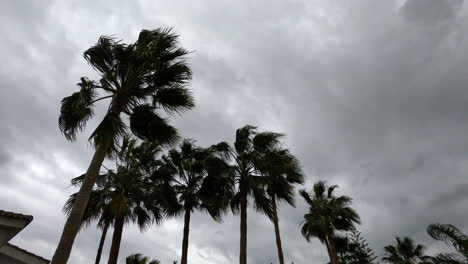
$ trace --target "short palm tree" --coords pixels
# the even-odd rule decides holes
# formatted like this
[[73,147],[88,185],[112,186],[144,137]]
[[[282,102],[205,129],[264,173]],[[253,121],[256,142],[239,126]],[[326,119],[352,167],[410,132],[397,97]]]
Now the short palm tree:
[[443,264],[468,264],[468,236],[462,233],[459,229],[452,225],[448,224],[435,224],[428,225],[427,232],[433,239],[445,242],[454,248],[458,253],[443,253],[439,254],[432,258],[434,263]]
[[281,134],[270,132],[266,132],[258,133],[255,127],[247,125],[237,129],[233,152],[231,154],[234,161],[233,168],[238,189],[231,202],[231,208],[234,213],[240,212],[240,247],[239,264],[247,264],[247,211],[248,199],[252,198],[254,208],[259,211],[270,217],[273,215],[273,207],[266,190],[268,179],[260,170],[265,154],[279,148],[280,142]]
[[424,246],[420,244],[415,244],[414,240],[408,237],[401,238],[396,236],[396,244],[384,247],[385,254],[382,260],[387,263],[396,264],[423,264],[430,263],[430,257],[424,255]]
[[279,221],[277,209],[278,204],[283,202],[292,206],[295,206],[294,192],[294,184],[303,184],[304,180],[304,176],[299,162],[287,149],[275,149],[266,153],[263,157],[259,170],[268,178],[267,191],[272,207],[272,212],[271,219],[274,225],[275,234],[279,263],[284,264],[284,257],[282,247],[279,225]]
[[228,207],[230,199],[233,193],[233,179],[230,174],[230,167],[224,159],[230,150],[228,145],[224,143],[220,143],[209,148],[204,148],[196,147],[192,140],[184,140],[177,149],[170,150],[166,158],[166,165],[173,168],[174,173],[177,175],[173,181],[173,187],[178,200],[177,206],[172,209],[172,214],[176,215],[180,214],[184,214],[184,223],[182,249],[181,260],[181,264],[187,264],[188,258],[189,234],[191,214],[196,210],[208,212],[216,221],[221,221],[221,215]]
[[335,196],[334,192],[338,185],[329,186],[328,187],[324,181],[320,181],[314,184],[312,193],[310,194],[304,190],[300,190],[300,194],[309,206],[309,211],[304,216],[304,220],[302,224],[301,231],[302,235],[309,241],[311,237],[315,237],[325,244],[332,264],[339,264],[334,236],[337,231],[349,231],[353,229],[355,225],[360,223],[359,215],[350,206],[352,199],[347,196]]
[[[110,208],[104,200],[104,198],[99,196],[102,193],[93,190],[90,196],[89,201],[83,216],[82,223],[80,227],[81,228],[88,226],[94,221],[98,221],[97,227],[103,230],[102,232],[96,256],[95,260],[95,264],[99,264],[101,259],[102,252],[106,237],[109,226],[112,225],[113,219],[112,215],[110,213]],[[67,215],[70,213],[73,204],[76,199],[77,193],[73,193],[69,198],[65,204],[63,210]],[[97,179],[97,184],[102,187],[106,186],[104,182],[107,179],[105,174],[100,174]],[[72,179],[72,186],[78,186],[82,181],[84,175],[80,175],[82,176]]]
[[99,81],[94,81],[82,76],[78,91],[62,100],[59,119],[59,128],[68,140],[75,140],[77,133],[85,128],[86,122],[95,115],[93,109],[98,101],[109,99],[107,110],[102,120],[89,138],[93,143],[96,149],[86,173],[78,195],[65,225],[58,245],[51,262],[53,264],[65,264],[68,259],[95,181],[105,157],[112,154],[120,138],[128,129],[122,118],[124,114],[130,118],[129,126],[132,133],[142,139],[162,144],[174,142],[177,138],[177,132],[160,114],[161,110],[171,113],[178,113],[193,107],[194,103],[192,96],[187,88],[187,84],[191,77],[191,72],[183,57],[189,52],[180,47],[177,40],[178,36],[172,33],[170,29],[142,30],[136,42],[127,45],[111,37],[103,36],[98,40],[97,44],[85,51],[84,56],[87,61],[98,73],[101,77]]
[[[91,194],[91,198],[84,212],[93,211],[100,211],[107,219],[111,218],[114,228],[114,232],[109,257],[108,263],[113,264],[117,263],[124,225],[130,222],[136,223],[143,230],[154,222],[158,223],[162,220],[166,206],[160,197],[164,192],[159,192],[160,188],[159,184],[154,181],[155,174],[151,172],[155,169],[148,164],[157,164],[156,156],[162,151],[156,144],[145,142],[137,146],[136,139],[131,139],[125,136],[121,148],[117,150],[116,170],[109,170],[98,177],[97,184]],[[78,193],[74,193],[68,200],[65,206],[65,210],[68,214],[72,209]],[[73,179],[73,183],[83,182],[84,176]]]
[[126,264],[160,264],[160,261],[159,261],[155,259],[151,260],[147,257],[145,257],[140,254],[135,254],[128,256],[126,259]]

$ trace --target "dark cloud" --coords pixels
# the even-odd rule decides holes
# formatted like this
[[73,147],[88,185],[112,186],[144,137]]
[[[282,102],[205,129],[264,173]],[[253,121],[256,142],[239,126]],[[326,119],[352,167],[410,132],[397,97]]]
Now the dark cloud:
[[432,27],[445,22],[453,20],[455,18],[462,6],[464,1],[462,0],[407,0],[402,7],[401,11],[404,17],[411,21],[423,26]]

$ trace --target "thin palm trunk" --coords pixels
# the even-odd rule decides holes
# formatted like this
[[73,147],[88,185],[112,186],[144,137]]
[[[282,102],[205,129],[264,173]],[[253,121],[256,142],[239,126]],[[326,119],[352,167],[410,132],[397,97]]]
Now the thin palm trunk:
[[272,201],[273,209],[273,219],[276,241],[277,248],[279,261],[279,264],[284,264],[284,257],[283,253],[281,240],[279,226],[279,219],[277,213],[277,207],[275,198],[273,197]]
[[247,264],[247,192],[246,179],[242,177],[240,185],[240,196],[241,194],[240,203],[240,221],[240,248],[239,263],[242,264]]
[[119,252],[121,241],[123,230],[124,222],[124,218],[125,217],[121,216],[115,220],[113,237],[112,239],[112,243],[110,251],[109,256],[108,264],[116,264],[118,259]]
[[102,231],[102,233],[98,249],[96,257],[95,264],[99,264],[100,262],[101,257],[103,248],[105,241],[109,225],[109,224],[106,223]]
[[326,233],[326,239],[329,246],[329,252],[331,264],[339,264],[335,245],[334,240],[330,231],[331,230],[327,230]]
[[332,254],[330,250],[330,247],[328,241],[325,241],[326,249],[327,247],[327,252],[329,256],[330,260],[332,255]]
[[59,243],[52,259],[51,264],[66,264],[69,258],[73,245],[75,239],[80,227],[83,215],[85,210],[101,166],[105,158],[108,146],[108,144],[99,144],[96,149],[81,186],[72,209],[64,227]]
[[187,264],[188,253],[189,239],[189,232],[190,220],[191,214],[190,209],[185,209],[184,223],[183,238],[182,247],[182,251],[181,264]]

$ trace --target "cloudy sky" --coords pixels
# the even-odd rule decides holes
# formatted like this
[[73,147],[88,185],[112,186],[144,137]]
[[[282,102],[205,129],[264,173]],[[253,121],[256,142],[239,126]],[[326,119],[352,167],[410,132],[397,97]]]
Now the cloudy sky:
[[[66,142],[57,125],[60,99],[77,90],[75,85],[81,76],[97,77],[81,54],[103,34],[114,35],[126,42],[133,42],[141,29],[171,26],[180,35],[182,45],[193,52],[188,58],[194,72],[192,86],[198,107],[182,116],[174,116],[172,123],[180,129],[183,136],[197,139],[201,146],[224,140],[233,142],[235,129],[246,124],[258,125],[261,130],[271,130],[288,134],[285,143],[300,159],[307,175],[307,187],[319,179],[340,185],[339,193],[351,196],[363,222],[360,229],[379,255],[383,246],[392,243],[395,235],[407,235],[428,246],[431,253],[442,247],[425,234],[425,227],[432,222],[452,223],[468,233],[466,204],[468,200],[468,7],[460,0],[328,0],[186,1],[22,0],[0,1],[0,33],[2,37],[0,55],[0,209],[34,215],[34,221],[11,242],[51,259],[65,220],[61,208],[67,196],[76,190],[69,187],[69,180],[85,171],[94,149],[86,141],[91,130],[84,131],[76,143]],[[208,216],[196,214],[192,223],[189,259],[194,264],[237,263],[239,218],[230,216],[221,224],[214,223]],[[179,259],[182,233],[182,219],[171,219],[142,233],[132,226],[126,227],[121,248],[121,257],[137,252],[160,259],[164,264]],[[296,263],[326,263],[326,248],[318,242],[307,243],[300,235],[299,224],[307,206],[299,200],[296,208],[282,208],[279,216],[286,260]],[[249,220],[249,263],[277,263],[273,226],[264,216],[251,212]],[[93,226],[78,235],[69,263],[93,263],[100,234]],[[93,121],[87,125],[91,128],[97,124]]]

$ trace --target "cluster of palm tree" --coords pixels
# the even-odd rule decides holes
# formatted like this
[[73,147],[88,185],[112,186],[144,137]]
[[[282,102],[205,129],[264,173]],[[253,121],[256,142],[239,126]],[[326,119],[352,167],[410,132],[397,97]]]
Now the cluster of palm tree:
[[[248,125],[237,129],[233,145],[223,141],[207,147],[197,146],[194,140],[181,140],[178,130],[169,124],[169,119],[176,114],[181,114],[195,106],[189,87],[191,72],[185,58],[189,52],[179,45],[178,36],[169,29],[142,30],[134,44],[125,44],[112,37],[102,36],[95,45],[84,52],[84,57],[100,76],[98,81],[83,76],[78,84],[79,90],[62,100],[59,119],[59,128],[68,140],[74,141],[78,133],[85,129],[87,122],[94,117],[97,104],[108,100],[104,116],[89,138],[95,150],[87,171],[71,181],[72,185],[81,188],[65,202],[64,211],[68,216],[51,264],[67,264],[78,231],[94,222],[102,231],[96,257],[96,264],[100,261],[105,240],[109,229],[113,229],[112,243],[108,260],[108,264],[117,264],[124,226],[129,223],[137,224],[142,231],[153,224],[161,224],[166,218],[182,216],[184,220],[181,259],[181,264],[187,264],[191,215],[196,212],[206,212],[216,221],[222,221],[223,217],[229,210],[240,216],[240,241],[239,264],[247,264],[247,210],[249,205],[269,218],[273,224],[279,264],[285,264],[280,232],[278,212],[280,204],[295,205],[295,185],[304,184],[304,176],[299,161],[282,144],[282,134],[267,131],[259,132],[256,127]],[[304,190],[299,192],[309,207],[301,226],[301,232],[306,239],[316,238],[325,245],[332,264],[347,263],[373,263],[375,256],[356,228],[360,221],[359,215],[351,207],[352,199],[346,196],[335,196],[336,185],[330,186],[321,181],[314,184],[311,193]],[[453,244],[460,254],[443,254],[427,259],[423,254],[423,248],[412,244],[412,240],[397,238],[397,245],[385,247],[386,254],[383,260],[390,263],[425,263],[429,261],[440,263],[466,263],[467,250],[466,237],[453,226],[432,225],[429,233],[435,238]],[[127,263],[159,263],[137,254],[127,258]],[[114,163],[105,165],[106,158]]]
[[[52,261],[54,264],[67,263],[77,232],[95,219],[103,230],[95,263],[99,263],[105,238],[110,225],[114,230],[108,264],[117,262],[124,225],[131,222],[144,229],[153,223],[160,223],[166,217],[184,214],[184,225],[181,264],[187,264],[190,217],[195,210],[207,211],[218,222],[230,206],[234,213],[240,213],[240,263],[247,263],[247,207],[250,199],[255,208],[269,217],[273,221],[280,262],[284,263],[279,230],[278,202],[284,201],[294,206],[294,184],[303,182],[303,176],[299,162],[288,150],[281,147],[281,134],[269,132],[257,132],[254,126],[246,126],[237,130],[234,146],[224,142],[205,148],[196,147],[193,141],[184,140],[178,149],[172,149],[162,156],[163,149],[179,141],[178,131],[168,123],[167,115],[179,114],[193,107],[194,101],[188,86],[192,73],[184,58],[189,53],[179,46],[176,35],[169,29],[142,30],[136,42],[127,45],[112,37],[102,36],[95,45],[85,51],[84,57],[101,77],[97,82],[84,76],[78,84],[79,91],[63,99],[60,111],[59,126],[66,138],[72,141],[76,139],[77,133],[84,129],[88,120],[93,117],[96,103],[109,99],[107,111],[89,139],[95,147],[95,152],[86,173],[72,180],[72,185],[80,185],[80,190],[69,198],[64,207],[68,217]],[[102,165],[106,157],[115,160],[115,166],[110,169]]]

